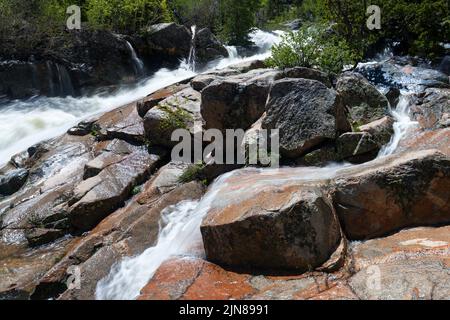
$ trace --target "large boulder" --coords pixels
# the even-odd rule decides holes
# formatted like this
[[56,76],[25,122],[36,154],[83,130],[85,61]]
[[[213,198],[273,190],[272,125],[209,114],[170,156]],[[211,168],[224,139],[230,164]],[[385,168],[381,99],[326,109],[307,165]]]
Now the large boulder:
[[450,223],[450,159],[438,151],[432,150],[425,150],[396,155],[385,158],[380,158],[370,163],[363,165],[341,170],[336,178],[332,193],[333,202],[345,233],[349,239],[364,239],[382,236],[406,227],[425,226],[446,223]]
[[267,113],[262,125],[264,129],[279,129],[280,141],[280,150],[283,155],[294,158],[301,156],[319,145],[329,140],[333,140],[340,134],[351,130],[350,126],[347,120],[344,106],[339,95],[333,90],[328,88],[323,84],[315,80],[303,79],[283,79],[275,82],[271,89],[267,106]]
[[195,36],[196,58],[196,62],[203,64],[216,59],[228,57],[228,51],[223,45],[214,35],[209,28],[203,28],[196,33]]
[[300,186],[292,182],[280,183],[278,179],[269,180],[263,175],[259,175],[254,170],[238,172],[225,181],[226,185],[218,193],[202,223],[201,230],[207,259],[220,264],[236,267],[258,268],[268,270],[289,270],[306,271],[320,266],[329,259],[340,243],[341,235],[339,225],[332,206],[326,196],[314,185],[307,185]]
[[359,132],[369,133],[373,138],[379,145],[383,146],[390,142],[391,138],[394,133],[394,128],[393,126],[395,121],[391,116],[386,116],[382,118],[361,126],[358,128]]
[[376,120],[388,114],[389,110],[389,103],[386,97],[384,96],[359,73],[346,72],[339,77],[336,84],[336,89],[342,97],[344,104],[348,107],[352,122],[358,125],[362,125]]
[[148,27],[143,36],[144,46],[139,50],[147,57],[152,57],[153,63],[172,60],[173,63],[182,58],[187,58],[189,54],[192,42],[192,35],[190,30],[184,26],[173,23],[161,23]]
[[212,128],[221,130],[232,129],[247,129],[255,122],[259,119],[264,112],[269,91],[270,85],[277,73],[276,71],[265,69],[256,69],[241,75],[230,76],[226,78],[220,78],[214,81],[202,90],[201,96],[202,100],[201,107],[201,113],[204,120],[206,129]]

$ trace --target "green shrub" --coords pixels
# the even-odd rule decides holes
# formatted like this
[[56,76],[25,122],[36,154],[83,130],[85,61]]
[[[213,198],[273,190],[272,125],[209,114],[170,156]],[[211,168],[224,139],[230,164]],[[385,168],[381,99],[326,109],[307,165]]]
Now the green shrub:
[[291,32],[284,36],[282,42],[274,47],[272,51],[272,56],[267,62],[270,66],[284,69],[297,66],[308,67],[310,68],[315,67],[330,73],[340,73],[346,65],[352,65],[357,62],[358,57],[350,48],[345,40],[336,36],[323,25],[315,24],[313,25],[305,25],[297,32]]
[[104,28],[123,33],[134,33],[149,25],[162,22],[166,22],[171,20],[171,15],[166,0],[88,0],[86,5],[87,11],[87,19],[90,25],[99,28]]
[[[197,164],[192,164],[188,166],[179,178],[178,181],[181,183],[187,183],[192,181],[201,179],[201,175],[203,170],[206,166],[202,163],[195,163]],[[205,183],[205,181],[202,182]]]

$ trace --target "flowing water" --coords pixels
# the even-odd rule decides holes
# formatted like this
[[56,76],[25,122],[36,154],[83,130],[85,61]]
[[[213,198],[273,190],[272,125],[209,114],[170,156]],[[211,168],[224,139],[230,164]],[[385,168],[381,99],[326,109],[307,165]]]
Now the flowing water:
[[[147,78],[142,80],[133,87],[124,88],[112,94],[99,94],[87,97],[34,97],[27,100],[18,100],[0,103],[0,165],[7,162],[14,154],[18,153],[39,142],[62,134],[81,121],[96,114],[105,112],[139,99],[157,90],[172,84],[189,78],[196,75],[187,61],[183,61],[178,69],[174,70],[162,69]],[[209,65],[208,69],[220,69],[240,62],[269,57],[271,45],[280,41],[278,34],[256,30],[251,34],[251,38],[260,49],[254,57],[241,58],[233,46],[226,49],[231,53],[230,57],[215,62]],[[61,87],[68,86],[64,71],[60,70]],[[140,64],[137,54],[135,63]],[[134,51],[130,43],[130,50]]]
[[136,75],[139,76],[143,76],[145,72],[144,65],[143,61],[139,58],[136,52],[133,47],[129,41],[126,41],[127,46],[130,52],[130,54],[132,61],[134,65],[134,70]]
[[[171,257],[175,256],[190,255],[191,246],[197,243],[201,243],[200,225],[203,218],[207,213],[218,194],[224,194],[219,191],[227,187],[227,180],[237,171],[220,176],[213,184],[205,196],[201,201],[184,201],[168,208],[162,213],[159,236],[156,245],[148,249],[140,255],[128,258],[113,266],[108,276],[98,282],[96,290],[96,299],[125,300],[134,299],[138,297],[142,288],[148,283],[160,265]],[[297,181],[331,179],[343,169],[353,166],[347,163],[333,163],[323,168],[300,168],[290,169],[289,174],[283,173],[277,169],[257,169],[256,171],[260,176],[260,184],[264,185],[264,180],[267,179],[274,184],[274,179],[281,184]],[[409,130],[417,124],[410,117],[410,92],[402,92],[397,107],[390,111],[395,120],[394,127],[394,134],[391,140],[379,153],[378,158],[394,154],[401,140],[405,138]],[[230,197],[239,196],[230,193]],[[242,190],[235,191],[241,195]],[[261,187],[259,184],[254,186],[256,188]]]

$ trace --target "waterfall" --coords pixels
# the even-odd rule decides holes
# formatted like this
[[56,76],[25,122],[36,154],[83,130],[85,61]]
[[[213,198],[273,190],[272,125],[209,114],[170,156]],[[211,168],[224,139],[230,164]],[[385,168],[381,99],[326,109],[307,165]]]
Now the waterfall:
[[[13,155],[41,141],[60,135],[79,122],[96,114],[105,112],[140,99],[157,90],[194,76],[196,73],[186,67],[182,62],[177,70],[161,69],[148,78],[143,79],[135,85],[122,88],[114,93],[107,95],[100,94],[87,97],[36,97],[26,100],[6,101],[0,106],[2,110],[0,114],[0,164],[7,162]],[[267,52],[243,59],[236,54],[208,65],[205,71],[211,71],[215,69],[221,69],[240,62],[267,58],[270,54],[270,49]],[[252,40],[267,47],[279,41],[273,34],[257,30],[250,35]],[[54,85],[54,81],[50,79],[48,88],[56,94],[58,88]],[[47,67],[51,79],[54,73],[52,65],[48,62]]]
[[114,266],[107,277],[98,282],[96,290],[96,298],[100,300],[129,300],[137,298],[141,290],[152,277],[159,266],[166,260],[172,256],[189,254],[193,244],[201,242],[200,226],[203,218],[208,211],[216,196],[225,185],[224,181],[234,173],[230,172],[221,176],[211,185],[207,195],[203,197],[200,201],[184,201],[174,206],[167,207],[161,214],[160,229],[157,243],[136,257],[126,258]]
[[395,109],[391,110],[391,114],[395,121],[394,126],[394,133],[389,143],[382,148],[379,153],[378,157],[381,157],[391,155],[395,152],[399,144],[405,137],[409,131],[417,125],[417,121],[412,121],[410,115],[411,93],[402,92],[398,103]]
[[145,71],[144,69],[144,65],[143,61],[139,58],[136,52],[130,42],[125,40],[126,42],[127,48],[129,49],[131,58],[132,60],[135,73],[136,76],[143,76]]
[[187,63],[189,69],[195,72],[196,70],[196,35],[197,29],[196,25],[193,25],[191,28],[192,35],[191,46],[188,58]]
[[73,96],[74,94],[74,89],[71,80],[70,76],[65,66],[62,66],[58,64],[56,64],[58,78],[59,84],[59,96]]

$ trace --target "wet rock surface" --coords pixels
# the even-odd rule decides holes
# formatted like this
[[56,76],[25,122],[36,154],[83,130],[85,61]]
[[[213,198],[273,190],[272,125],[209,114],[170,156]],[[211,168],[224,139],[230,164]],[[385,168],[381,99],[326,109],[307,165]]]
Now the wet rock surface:
[[[438,73],[385,61],[380,70],[389,75],[386,85],[395,87],[400,76],[415,80],[404,85],[424,88],[411,99],[414,122],[393,155],[372,160],[394,135],[394,119],[384,113],[370,118],[376,100],[384,106],[387,99],[359,75],[351,74],[349,81],[365,88],[341,85],[341,91],[333,89],[328,78],[317,70],[301,68],[281,71],[264,68],[264,63],[256,61],[205,74],[157,91],[138,101],[84,121],[62,136],[39,144],[15,156],[0,170],[2,178],[18,169],[23,175],[13,193],[0,198],[0,299],[94,299],[97,284],[122,259],[140,254],[158,241],[163,210],[182,201],[201,198],[205,191],[205,183],[237,167],[204,163],[193,174],[189,163],[170,162],[167,156],[171,148],[169,128],[187,128],[192,134],[195,130],[239,128],[245,130],[251,144],[263,128],[280,128],[283,161],[292,167],[276,168],[244,168],[227,175],[211,203],[201,228],[205,245],[196,242],[187,256],[174,258],[162,264],[142,292],[142,299],[448,299],[448,273],[450,205],[450,132],[447,126],[448,96],[444,80]],[[368,122],[349,124],[347,111],[353,103]],[[75,269],[81,271],[81,289],[66,287]],[[320,169],[303,165],[323,165],[336,160],[363,164],[336,164]],[[374,287],[366,285],[379,270],[381,277]],[[194,119],[204,124],[203,128],[192,126]]]
[[271,88],[270,95],[267,105],[266,117],[263,120],[262,127],[266,129],[279,129],[281,153],[290,158],[293,158],[301,156],[315,147],[329,140],[334,140],[339,133],[351,131],[350,126],[346,118],[344,106],[340,98],[334,90],[328,88],[320,82],[314,80],[300,79],[283,79],[275,82]]
[[[330,273],[310,272],[300,275],[291,275],[271,276],[226,269],[197,257],[181,257],[170,260],[161,265],[153,278],[141,292],[140,300],[233,300],[238,299],[253,300],[257,299],[268,300],[292,299],[297,300],[331,300],[392,299],[408,300],[429,299],[448,299],[449,287],[448,281],[441,281],[448,278],[449,226],[440,228],[419,228],[406,230],[391,236],[362,243],[358,242],[350,244],[347,254],[347,264],[339,271]],[[375,271],[379,278],[374,278]]]

